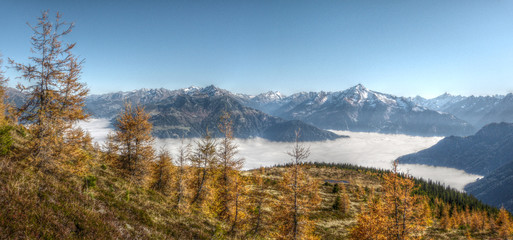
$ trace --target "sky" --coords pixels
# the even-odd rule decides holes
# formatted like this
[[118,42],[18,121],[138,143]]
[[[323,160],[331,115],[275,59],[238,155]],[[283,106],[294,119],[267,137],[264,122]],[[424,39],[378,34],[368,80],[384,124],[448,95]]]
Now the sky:
[[[234,92],[252,94],[273,90],[288,94],[303,91],[339,91],[360,83],[372,90],[403,96],[416,96],[433,97],[448,92],[454,94],[473,95],[505,94],[513,91],[513,1],[486,0],[478,1],[469,0],[367,1],[363,0],[317,1],[290,0],[232,1],[203,1],[67,0],[2,0],[0,10],[0,51],[4,56],[26,64],[30,55],[30,38],[32,33],[26,22],[35,23],[42,10],[50,9],[50,16],[60,10],[64,20],[75,23],[75,29],[64,41],[77,43],[74,53],[85,59],[82,78],[93,94],[147,88],[161,88],[175,89],[191,86],[206,86],[212,84]],[[14,85],[19,74],[8,68],[6,74]]]

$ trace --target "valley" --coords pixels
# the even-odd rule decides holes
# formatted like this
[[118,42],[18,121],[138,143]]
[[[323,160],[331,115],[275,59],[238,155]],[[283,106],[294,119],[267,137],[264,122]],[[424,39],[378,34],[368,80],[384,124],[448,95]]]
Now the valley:
[[[342,131],[333,132],[350,137],[329,141],[306,142],[311,152],[309,161],[316,162],[350,164],[381,169],[390,169],[394,160],[401,156],[423,150],[436,144],[441,138],[437,137],[423,137],[394,134],[369,133]],[[290,159],[285,153],[292,143],[282,142],[274,142],[260,138],[251,139],[236,139],[235,141],[239,148],[239,155],[245,159],[244,169],[253,169],[283,164]],[[462,191],[465,185],[474,181],[482,176],[474,174],[469,174],[464,171],[447,167],[436,167],[417,164],[401,164],[399,167],[402,172],[409,173],[416,177],[436,181]],[[105,141],[108,132],[113,130],[108,119],[93,119],[80,123],[79,126],[89,131],[95,140],[99,142]],[[165,139],[157,138],[154,145],[156,149],[166,148],[176,157],[178,153],[178,148],[181,144],[181,139],[169,138]],[[183,139],[185,143],[195,143],[201,139]]]

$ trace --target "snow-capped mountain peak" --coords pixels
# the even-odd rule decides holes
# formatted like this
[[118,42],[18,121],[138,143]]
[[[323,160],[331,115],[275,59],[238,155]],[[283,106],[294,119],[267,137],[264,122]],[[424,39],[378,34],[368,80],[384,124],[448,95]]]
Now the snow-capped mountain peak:
[[190,87],[182,89],[183,92],[185,93],[196,92],[200,91],[201,88],[196,86],[190,86]]
[[256,100],[264,102],[268,102],[277,101],[284,99],[286,96],[282,94],[278,91],[268,91],[268,92],[260,94],[256,96],[255,95]]

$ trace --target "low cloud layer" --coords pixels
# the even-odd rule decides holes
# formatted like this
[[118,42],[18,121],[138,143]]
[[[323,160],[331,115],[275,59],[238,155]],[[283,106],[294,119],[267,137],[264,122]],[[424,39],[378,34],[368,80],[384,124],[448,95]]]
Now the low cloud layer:
[[[329,141],[304,143],[310,148],[311,154],[308,161],[343,163],[349,163],[363,166],[390,169],[392,161],[400,156],[418,151],[429,147],[437,143],[442,138],[438,137],[422,137],[373,133],[362,133],[343,131],[333,131],[338,134],[349,135],[350,138]],[[239,156],[246,159],[244,168],[248,169],[287,163],[291,158],[286,154],[291,148],[293,143],[272,142],[259,138],[253,139],[236,139],[239,149]],[[468,174],[461,170],[443,167],[436,167],[413,164],[400,164],[400,170],[407,172],[414,176],[441,182],[454,188],[462,190],[465,185],[482,176]],[[83,128],[89,130],[96,141],[104,141],[108,132],[110,124],[108,120],[102,119],[93,119],[88,122],[78,124]],[[155,144],[158,148],[165,147],[175,154],[180,144],[180,139],[157,139]],[[198,139],[186,139],[194,144]]]

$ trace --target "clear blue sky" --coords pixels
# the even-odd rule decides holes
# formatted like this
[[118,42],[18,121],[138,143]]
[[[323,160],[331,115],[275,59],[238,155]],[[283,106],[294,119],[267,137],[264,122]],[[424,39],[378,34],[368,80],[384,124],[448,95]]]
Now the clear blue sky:
[[[3,0],[0,4],[0,52],[6,57],[25,62],[30,54],[30,30],[25,22],[34,23],[42,10],[49,9],[52,16],[59,10],[66,21],[74,21],[76,26],[73,32],[66,40],[77,42],[76,53],[86,59],[82,77],[93,93],[161,87],[173,89],[194,85],[201,86],[212,84],[232,91],[253,94],[269,90],[278,90],[288,94],[299,91],[342,90],[361,82],[370,89],[405,96],[421,95],[431,97],[447,92],[466,95],[503,94],[513,91],[513,1],[470,0],[382,1],[329,1],[282,1],[278,0],[258,1],[181,1],[77,0],[47,1]],[[8,75],[14,83],[15,73],[9,70]]]

